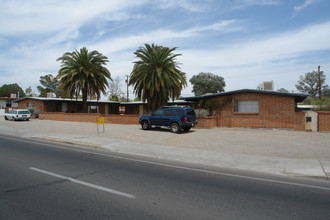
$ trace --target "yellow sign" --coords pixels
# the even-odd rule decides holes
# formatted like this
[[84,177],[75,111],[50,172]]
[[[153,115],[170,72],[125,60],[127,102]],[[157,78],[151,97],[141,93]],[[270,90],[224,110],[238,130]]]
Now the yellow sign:
[[104,124],[104,117],[97,117],[97,124],[99,125],[100,124]]

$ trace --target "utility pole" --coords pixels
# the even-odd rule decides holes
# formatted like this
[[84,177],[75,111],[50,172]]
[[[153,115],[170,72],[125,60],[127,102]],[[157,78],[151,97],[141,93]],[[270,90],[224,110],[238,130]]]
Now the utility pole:
[[129,83],[128,79],[129,75],[126,75],[127,79],[126,78],[127,88],[127,102],[129,102],[129,90],[128,81]]
[[318,66],[318,70],[319,84],[319,99],[321,100],[322,99],[321,90],[321,86],[320,73],[320,66]]

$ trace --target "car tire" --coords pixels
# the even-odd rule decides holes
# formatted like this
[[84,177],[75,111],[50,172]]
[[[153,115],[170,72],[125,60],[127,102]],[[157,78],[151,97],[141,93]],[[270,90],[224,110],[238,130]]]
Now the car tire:
[[8,119],[5,115],[4,118],[5,120],[9,120]]
[[142,121],[141,124],[142,129],[145,130],[149,130],[150,129],[150,125],[148,121]]
[[15,117],[12,117],[12,120],[15,121],[16,121]]
[[172,133],[179,133],[181,129],[180,128],[179,124],[177,123],[173,123],[170,125],[170,129]]
[[184,131],[188,131],[192,128],[190,127],[184,127],[183,129]]
[[26,119],[26,121],[29,121],[29,119]]

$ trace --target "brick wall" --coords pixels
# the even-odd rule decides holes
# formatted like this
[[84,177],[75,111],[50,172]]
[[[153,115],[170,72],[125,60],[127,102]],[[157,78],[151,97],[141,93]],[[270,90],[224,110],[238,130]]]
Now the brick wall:
[[294,129],[297,130],[305,130],[305,122],[306,118],[305,116],[305,112],[295,112],[295,118]]
[[[295,128],[295,122],[299,119],[296,119],[295,104],[294,97],[268,94],[256,93],[241,93],[228,96],[220,96],[213,99],[220,105],[219,109],[215,111],[216,116],[218,116],[218,126],[239,127],[255,127],[278,128]],[[234,101],[259,101],[259,113],[238,113],[234,112]],[[299,120],[300,123],[300,117]]]
[[18,102],[18,108],[21,109],[25,109],[29,108],[27,106],[28,103],[34,103],[34,107],[35,111],[41,111],[39,112],[45,111],[47,112],[48,111],[47,106],[48,108],[47,104],[44,103],[44,101],[33,99],[25,99]]
[[216,127],[217,125],[217,117],[213,116],[209,117],[198,117],[197,119],[198,123],[196,127],[199,128],[207,128]]
[[53,112],[41,112],[43,113],[39,113],[39,119],[44,120],[50,120],[67,121],[88,122],[95,122],[96,124],[97,118],[98,117],[104,117],[104,122],[106,123],[121,124],[139,124],[139,115],[105,115],[94,113],[86,114],[88,113],[73,113]]
[[319,116],[319,131],[330,131],[330,111],[320,111],[318,112]]

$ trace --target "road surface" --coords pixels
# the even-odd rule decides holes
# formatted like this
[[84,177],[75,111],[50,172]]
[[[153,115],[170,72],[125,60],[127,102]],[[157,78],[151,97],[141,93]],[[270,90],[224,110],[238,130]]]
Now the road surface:
[[56,143],[45,142],[29,139],[21,139],[0,135],[0,219],[330,219],[330,182],[323,180],[315,180],[266,175],[240,171],[223,170],[219,169],[132,156],[115,154],[111,152]]

